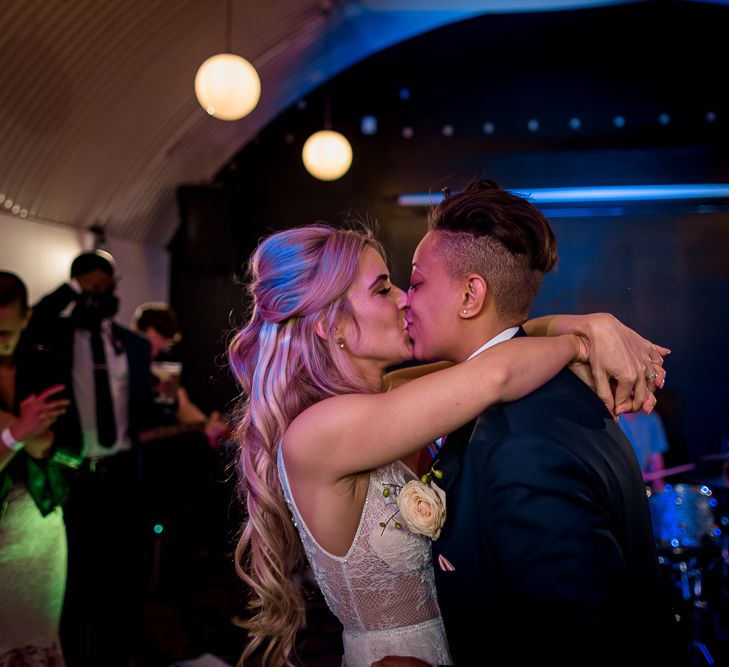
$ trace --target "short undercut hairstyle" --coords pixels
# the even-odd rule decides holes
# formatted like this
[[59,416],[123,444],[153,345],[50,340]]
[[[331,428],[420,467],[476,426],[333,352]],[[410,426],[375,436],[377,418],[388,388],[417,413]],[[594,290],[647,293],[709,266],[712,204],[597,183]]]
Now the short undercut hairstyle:
[[436,233],[436,250],[443,258],[451,276],[458,281],[472,272],[481,275],[486,281],[493,298],[498,316],[517,325],[525,321],[543,281],[544,275],[555,267],[557,262],[557,243],[553,230],[540,210],[523,198],[506,191],[491,180],[478,180],[470,183],[460,193],[447,196],[430,214],[429,228]]

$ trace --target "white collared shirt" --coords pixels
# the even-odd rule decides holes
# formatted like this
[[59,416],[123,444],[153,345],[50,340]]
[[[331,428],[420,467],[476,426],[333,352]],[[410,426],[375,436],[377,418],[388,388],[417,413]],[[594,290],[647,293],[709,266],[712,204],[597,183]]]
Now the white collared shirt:
[[91,345],[91,332],[84,329],[76,329],[74,333],[73,368],[73,389],[82,429],[85,457],[90,458],[101,458],[131,449],[132,445],[128,430],[129,378],[128,358],[124,351],[118,354],[114,346],[111,330],[111,319],[102,321],[101,334],[104,347],[116,426],[117,440],[113,446],[107,448],[99,444],[97,427],[93,355]]
[[518,331],[520,327],[512,327],[503,331],[499,334],[491,339],[479,348],[466,359],[469,360],[477,356],[482,352],[491,347],[497,344],[513,338]]
[[[488,341],[469,356],[466,361],[467,361],[477,356],[482,352],[491,347],[497,344],[511,339],[518,331],[520,327],[512,327],[503,331]],[[434,441],[437,449],[441,448],[446,436],[443,436]]]

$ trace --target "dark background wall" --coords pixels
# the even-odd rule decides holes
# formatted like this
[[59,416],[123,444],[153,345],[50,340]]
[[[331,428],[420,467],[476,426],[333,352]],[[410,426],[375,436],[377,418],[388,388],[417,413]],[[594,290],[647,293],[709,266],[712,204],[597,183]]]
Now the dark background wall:
[[[208,409],[222,406],[235,392],[219,362],[224,332],[242,319],[245,306],[234,278],[259,237],[269,231],[322,219],[333,221],[348,210],[373,215],[381,222],[381,236],[392,257],[393,278],[404,287],[408,281],[410,257],[425,228],[425,209],[398,206],[397,195],[457,186],[473,176],[489,176],[509,188],[676,183],[729,182],[725,36],[729,23],[729,7],[696,3],[649,2],[568,12],[486,16],[455,24],[394,47],[354,67],[279,116],[221,172],[214,186],[190,187],[180,192],[182,226],[173,246],[172,304],[180,313],[186,333],[188,386],[199,388],[192,398]],[[558,235],[561,255],[558,272],[548,277],[533,313],[609,311],[649,338],[673,348],[668,364],[668,388],[661,401],[675,443],[669,462],[680,463],[718,450],[727,425],[729,363],[724,352],[729,292],[729,217],[726,201],[622,204],[576,211],[546,209]],[[301,147],[308,136],[323,126],[325,96],[331,99],[333,125],[351,141],[355,156],[351,170],[339,181],[324,184],[307,174],[301,162]],[[360,123],[366,114],[377,118],[377,133],[363,134]]]

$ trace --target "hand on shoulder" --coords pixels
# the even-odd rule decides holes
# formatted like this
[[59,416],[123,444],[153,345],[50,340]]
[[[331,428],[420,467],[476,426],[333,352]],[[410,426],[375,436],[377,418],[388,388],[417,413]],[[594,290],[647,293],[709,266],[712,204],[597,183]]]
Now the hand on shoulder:
[[589,368],[578,365],[572,366],[575,373],[595,391],[613,415],[642,410],[649,414],[656,404],[655,389],[664,387],[666,376],[662,360],[671,351],[644,338],[608,313],[600,313],[587,316],[584,333],[589,339]]

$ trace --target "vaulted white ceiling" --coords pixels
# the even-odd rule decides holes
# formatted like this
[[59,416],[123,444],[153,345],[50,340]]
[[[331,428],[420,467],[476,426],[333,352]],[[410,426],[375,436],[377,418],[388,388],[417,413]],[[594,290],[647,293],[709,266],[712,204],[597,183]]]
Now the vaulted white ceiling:
[[0,204],[7,213],[84,228],[100,223],[113,236],[157,245],[168,243],[178,223],[176,189],[181,183],[206,183],[273,117],[331,76],[383,48],[441,25],[483,12],[567,8],[611,3],[574,0],[547,2],[536,0],[345,0],[328,0],[233,0],[232,49],[255,63],[262,80],[262,99],[253,114],[237,122],[223,122],[208,116],[196,102],[192,86],[197,67],[210,55],[224,50],[225,0],[4,0],[0,7]]

